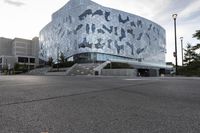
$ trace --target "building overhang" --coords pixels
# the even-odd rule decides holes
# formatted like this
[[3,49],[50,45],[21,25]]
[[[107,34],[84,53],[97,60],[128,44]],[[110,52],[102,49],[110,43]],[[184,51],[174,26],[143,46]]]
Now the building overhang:
[[173,68],[173,66],[168,65],[164,64],[160,64],[145,62],[131,61],[117,60],[111,60],[111,62],[120,62],[127,63],[133,66],[134,68],[139,69],[163,69],[172,70]]

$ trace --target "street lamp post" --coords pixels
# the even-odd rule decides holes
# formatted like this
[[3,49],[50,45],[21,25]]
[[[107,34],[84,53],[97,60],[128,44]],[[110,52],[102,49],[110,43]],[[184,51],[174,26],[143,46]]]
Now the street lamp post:
[[182,59],[182,67],[183,65],[183,37],[180,37],[181,43],[181,47]]
[[178,75],[177,66],[177,61],[178,63],[177,58],[177,43],[176,30],[176,22],[177,14],[173,14],[172,16],[174,20],[174,26],[175,40],[175,63],[176,75]]
[[59,47],[57,47],[57,71],[59,71]]

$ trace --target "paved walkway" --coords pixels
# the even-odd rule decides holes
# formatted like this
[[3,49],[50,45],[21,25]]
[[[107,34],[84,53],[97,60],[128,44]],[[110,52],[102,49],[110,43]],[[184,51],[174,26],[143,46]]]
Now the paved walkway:
[[70,77],[62,76],[0,76],[0,133],[38,133],[46,131],[50,133],[177,133],[200,133],[200,78],[143,78],[117,77],[103,77],[81,76]]

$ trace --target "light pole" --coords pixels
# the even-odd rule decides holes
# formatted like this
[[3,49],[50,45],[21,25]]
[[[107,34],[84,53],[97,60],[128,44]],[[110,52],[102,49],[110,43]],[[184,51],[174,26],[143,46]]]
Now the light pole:
[[174,20],[174,26],[175,40],[175,63],[176,75],[178,75],[177,66],[177,61],[178,63],[177,58],[177,43],[176,30],[176,22],[177,14],[173,14],[172,16]]
[[181,43],[181,47],[182,59],[182,67],[183,65],[183,37],[180,37]]
[[57,71],[59,71],[59,47],[57,47]]

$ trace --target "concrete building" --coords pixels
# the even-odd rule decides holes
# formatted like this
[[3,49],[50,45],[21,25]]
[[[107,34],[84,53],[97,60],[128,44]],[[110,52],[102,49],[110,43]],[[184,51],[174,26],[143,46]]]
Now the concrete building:
[[39,47],[39,41],[38,37],[36,37],[31,40],[23,39],[19,38],[11,39],[0,37],[0,70],[2,70],[4,68],[12,69],[13,68],[15,63],[23,64],[27,65],[29,69],[35,68],[39,63],[38,55]]
[[166,45],[166,39],[165,30],[159,25],[151,21],[139,16],[121,11],[110,8],[105,7],[98,4],[90,0],[70,0],[67,4],[57,11],[52,15],[52,21],[43,28],[40,33],[40,49],[39,56],[42,60],[47,61],[50,56],[56,61],[60,52],[64,53],[65,57],[71,60],[82,63],[85,62],[102,62],[106,61],[123,62],[127,62],[131,64],[136,68],[140,69],[151,69],[153,68],[158,70],[167,68],[165,63]]

